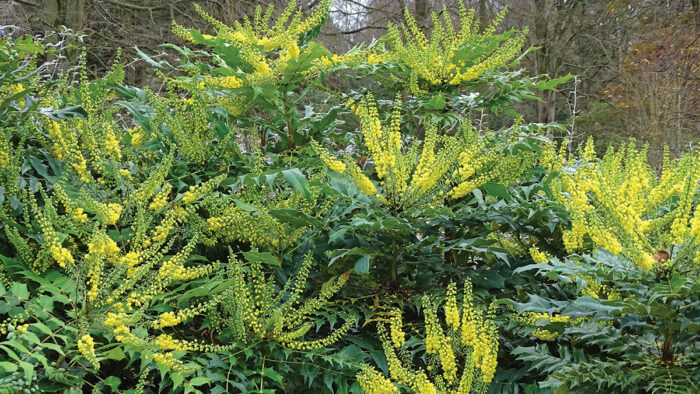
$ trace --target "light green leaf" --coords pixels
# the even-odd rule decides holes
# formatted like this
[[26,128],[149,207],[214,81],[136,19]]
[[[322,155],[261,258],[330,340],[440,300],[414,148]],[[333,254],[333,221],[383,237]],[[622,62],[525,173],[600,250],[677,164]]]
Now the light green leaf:
[[291,168],[293,169],[283,170],[282,173],[285,178],[295,190],[301,194],[305,198],[309,201],[311,201],[311,195],[308,186],[308,182],[305,176],[302,174],[300,170],[296,168]]

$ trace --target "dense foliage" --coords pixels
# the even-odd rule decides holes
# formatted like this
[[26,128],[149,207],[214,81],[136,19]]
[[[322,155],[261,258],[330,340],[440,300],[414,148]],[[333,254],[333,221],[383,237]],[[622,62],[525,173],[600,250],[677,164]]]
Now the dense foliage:
[[[63,49],[26,37],[0,39],[0,392],[322,392],[670,392],[697,392],[700,386],[698,335],[700,328],[700,158],[693,152],[665,158],[662,170],[649,166],[646,149],[633,142],[597,157],[593,142],[574,154],[544,137],[557,124],[529,124],[512,108],[515,101],[535,98],[538,90],[550,90],[570,78],[529,77],[514,68],[523,52],[523,32],[497,32],[502,15],[482,29],[463,5],[456,20],[435,15],[433,31],[423,32],[408,12],[404,26],[391,26],[386,38],[336,55],[314,40],[331,7],[325,0],[307,17],[291,4],[275,19],[272,7],[230,27],[198,10],[213,27],[213,35],[173,24],[174,33],[189,43],[164,45],[179,56],[178,65],[142,56],[162,81],[161,91],[125,85],[119,61],[104,78],[88,79],[83,62],[68,70],[55,70],[47,59]],[[502,129],[492,130],[472,120],[485,111],[501,116]],[[324,83],[327,78],[344,79],[357,88],[337,92]]]

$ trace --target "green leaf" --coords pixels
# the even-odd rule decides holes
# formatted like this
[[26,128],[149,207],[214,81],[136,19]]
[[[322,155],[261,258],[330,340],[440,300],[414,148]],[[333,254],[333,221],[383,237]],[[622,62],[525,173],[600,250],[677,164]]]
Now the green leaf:
[[506,186],[501,184],[489,182],[485,184],[484,183],[483,187],[487,194],[503,198],[504,200],[509,201],[513,198],[510,195]]
[[170,377],[173,382],[173,387],[176,388],[183,384],[184,378],[181,374],[173,372],[170,372]]
[[332,57],[331,53],[320,43],[314,43],[306,48],[299,56],[289,59],[283,71],[283,78],[282,83],[287,83],[291,81],[301,73],[311,68],[314,60],[323,56]]
[[336,260],[346,256],[368,255],[371,256],[375,255],[379,253],[375,248],[367,247],[357,247],[350,249],[337,249],[332,252],[330,256],[331,258],[328,264],[328,266],[332,265]]
[[311,195],[308,186],[308,182],[305,176],[301,172],[298,168],[291,168],[293,169],[283,170],[282,173],[285,178],[293,188],[309,201],[311,201]]
[[368,274],[369,272],[369,264],[371,257],[372,256],[366,255],[357,260],[355,264],[355,272],[359,274]]
[[31,382],[32,380],[33,375],[34,371],[34,366],[30,363],[24,361],[20,361],[19,364],[20,368],[22,368],[24,372],[24,378]]
[[3,362],[0,362],[0,368],[4,370],[4,372],[9,373],[15,372],[18,368],[18,366],[14,363],[9,362],[5,361],[1,361]]
[[48,166],[42,163],[40,159],[33,156],[28,156],[27,158],[32,166],[36,171],[37,173],[46,179],[50,178],[49,177],[48,172],[47,173]]
[[193,386],[200,386],[208,383],[212,381],[212,379],[208,377],[200,376],[189,380],[189,384]]
[[8,355],[11,358],[17,361],[21,360],[20,359],[18,355],[13,350],[6,346],[0,344],[0,349],[4,350]]
[[40,113],[46,116],[50,119],[55,121],[59,121],[65,119],[69,117],[77,117],[83,119],[85,119],[88,113],[79,105],[58,109],[54,109],[51,107],[38,109]]
[[281,260],[277,257],[269,253],[265,252],[259,252],[251,251],[249,252],[244,252],[243,254],[246,260],[251,263],[256,262],[260,262],[271,265],[277,267],[281,267]]
[[284,388],[284,378],[277,372],[274,369],[270,368],[266,368],[261,371],[261,375],[262,375],[269,378],[273,380],[279,384]]
[[23,283],[15,282],[10,290],[11,293],[16,297],[22,300],[28,300],[29,298],[29,292],[26,284]]
[[126,355],[120,346],[117,346],[105,354],[105,358],[120,361],[118,360],[123,360],[126,356]]
[[250,204],[247,203],[239,199],[233,199],[233,200],[237,208],[247,212],[254,212],[258,211],[258,207],[254,205]]
[[145,61],[150,65],[157,68],[163,68],[164,65],[169,65],[166,61],[162,61],[162,60],[157,62],[154,60],[149,56],[143,52],[136,46],[134,46],[134,49],[136,53],[139,57]]
[[118,390],[119,386],[121,383],[121,379],[115,376],[110,376],[105,379],[105,384],[111,388],[113,392],[119,391]]
[[536,85],[537,88],[541,90],[556,90],[555,87],[560,84],[568,81],[575,76],[570,74],[566,74],[568,75],[557,78],[539,82]]
[[444,109],[446,105],[446,101],[443,92],[438,92],[438,93],[430,97],[430,99],[422,105],[424,108],[434,110],[440,110]]
[[319,228],[323,227],[323,224],[317,219],[302,212],[292,209],[273,209],[268,212],[271,216],[275,218],[281,222],[291,224],[297,227],[308,226]]

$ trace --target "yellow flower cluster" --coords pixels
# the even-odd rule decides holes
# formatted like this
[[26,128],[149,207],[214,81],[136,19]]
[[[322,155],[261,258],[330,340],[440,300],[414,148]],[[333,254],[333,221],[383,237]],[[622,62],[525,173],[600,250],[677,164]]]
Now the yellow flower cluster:
[[135,148],[139,148],[144,145],[148,137],[146,131],[142,127],[138,126],[128,130],[128,132],[131,138],[131,145]]
[[553,341],[558,337],[559,333],[556,331],[550,331],[541,327],[538,327],[533,330],[531,334],[535,337],[541,340],[546,341]]
[[334,171],[346,170],[365,194],[372,195],[395,209],[406,209],[418,204],[429,203],[449,197],[459,199],[489,181],[509,184],[518,180],[523,173],[537,161],[539,155],[534,152],[520,152],[512,155],[508,147],[520,138],[518,126],[511,128],[504,136],[498,137],[494,134],[482,135],[467,122],[455,136],[440,135],[434,123],[426,125],[422,148],[416,140],[408,150],[403,145],[401,134],[400,99],[396,99],[389,127],[382,126],[376,104],[370,92],[358,105],[352,100],[347,104],[360,118],[365,145],[383,190],[381,195],[372,181],[356,164],[348,160],[347,166],[330,158],[330,154],[315,143],[314,148],[323,161]]
[[572,219],[572,228],[563,232],[564,244],[570,252],[585,248],[589,241],[595,246],[603,247],[613,254],[623,254],[641,268],[647,270],[661,262],[672,264],[670,260],[657,261],[658,257],[678,247],[695,249],[699,244],[693,240],[690,219],[693,215],[691,202],[700,178],[700,156],[687,154],[676,160],[666,157],[661,175],[657,176],[647,162],[647,148],[639,150],[633,142],[617,151],[609,149],[602,159],[595,158],[593,143],[590,139],[581,156],[584,163],[578,165],[575,171],[563,170],[567,165],[567,159],[561,155],[552,164],[562,175],[554,184],[559,190],[557,200],[566,206]]
[[206,206],[210,211],[210,217],[207,221],[209,232],[213,238],[204,240],[207,244],[222,240],[229,242],[235,240],[239,242],[249,243],[255,247],[270,247],[281,250],[294,243],[308,230],[308,226],[292,226],[279,220],[271,215],[268,211],[278,209],[294,209],[311,216],[321,218],[332,205],[332,201],[321,199],[321,188],[317,186],[308,187],[312,198],[308,200],[298,192],[271,195],[267,185],[244,185],[237,197],[250,206],[257,207],[253,212],[248,208],[244,209],[232,202],[213,204]]
[[324,149],[320,145],[317,141],[313,140],[311,142],[312,146],[321,159],[326,165],[330,169],[335,172],[342,174],[346,169],[346,165],[342,161],[335,159]]
[[333,284],[321,290],[317,297],[301,299],[311,267],[314,262],[310,254],[305,257],[298,272],[290,278],[282,289],[274,296],[276,286],[274,278],[266,276],[259,261],[253,261],[249,266],[249,273],[245,272],[241,264],[232,253],[229,262],[234,282],[232,292],[233,304],[226,304],[235,320],[236,334],[239,340],[247,341],[257,338],[265,338],[278,341],[281,345],[293,349],[307,351],[329,346],[341,339],[355,323],[355,318],[347,319],[341,327],[333,330],[329,336],[313,341],[305,341],[301,339],[311,327],[308,316],[326,305],[329,299],[341,289],[347,280],[348,274],[340,275]]
[[348,171],[348,172],[362,192],[369,196],[377,195],[377,189],[373,182],[365,175],[357,165],[350,165]]
[[[125,132],[118,127],[111,116],[106,114],[98,102],[105,104],[107,97],[93,97],[94,94],[101,95],[107,95],[105,91],[91,93],[84,92],[80,100],[81,105],[87,113],[86,118],[67,118],[60,121],[49,120],[45,121],[45,130],[49,137],[41,141],[45,146],[57,159],[65,161],[65,166],[72,169],[82,182],[89,183],[96,179],[103,184],[114,181],[114,176],[104,163],[109,160],[121,160],[123,147],[122,143]],[[73,104],[70,100],[66,102],[58,102],[54,99],[48,97],[45,104],[57,107]],[[81,81],[79,89],[88,89],[86,81]]]
[[571,319],[571,316],[564,316],[554,313],[524,312],[519,316],[514,316],[513,319],[520,324],[532,327],[535,327],[531,333],[531,335],[541,340],[548,341],[553,341],[559,336],[559,331],[542,327],[543,324],[558,323],[564,323],[568,325],[581,323],[586,318]]
[[88,334],[84,334],[81,338],[77,343],[77,346],[81,354],[92,364],[95,369],[99,369],[100,365],[95,353],[94,344],[94,339]]
[[113,240],[105,234],[99,234],[91,240],[88,244],[88,249],[90,255],[100,254],[106,257],[109,257],[119,253],[120,249],[114,240]]
[[588,296],[594,298],[599,298],[603,297],[609,300],[619,300],[621,296],[618,290],[614,287],[599,283],[596,282],[594,278],[589,277],[582,275],[582,277],[586,282],[586,284],[581,291],[582,296]]
[[59,245],[55,244],[50,249],[51,255],[61,268],[65,268],[69,264],[73,264],[74,260],[69,250]]
[[219,352],[235,348],[236,344],[227,346],[206,344],[195,341],[187,341],[175,339],[170,334],[162,334],[155,340],[155,344],[160,350],[165,351],[171,350],[188,352],[191,351],[214,352]]
[[536,245],[534,245],[529,249],[529,253],[533,261],[538,264],[545,263],[549,261],[549,258],[546,253],[542,252]]
[[[44,246],[49,252],[52,258],[63,268],[73,263],[74,259],[70,251],[61,245],[57,236],[49,219],[41,212],[37,210],[37,221],[39,224],[45,240]],[[31,258],[30,260],[33,271],[41,273],[48,267],[41,264],[39,259]],[[21,239],[18,233],[9,231],[6,232],[10,238],[13,235]],[[30,256],[27,256],[23,258],[30,258]]]
[[140,260],[138,252],[130,251],[123,256],[120,260],[120,264],[126,265],[127,269],[127,277],[131,277],[134,272],[134,268],[138,265]]
[[102,232],[96,233],[88,244],[88,248],[89,252],[85,255],[85,259],[88,263],[88,279],[87,283],[90,287],[87,293],[89,301],[96,301],[102,282],[102,277],[105,261],[115,262],[118,258],[116,257],[120,250],[115,241]]
[[127,344],[135,347],[142,348],[147,346],[148,342],[147,342],[133,334],[127,326],[121,325],[123,326],[117,326],[113,331],[116,340],[124,344]]
[[243,210],[239,208],[232,203],[229,207],[217,213],[217,216],[207,219],[208,229],[216,238],[229,242],[233,241],[246,242],[254,246],[267,246],[278,247],[292,240],[288,238],[285,231],[286,227],[266,212],[262,212],[258,215]]
[[0,168],[4,170],[10,169],[9,168],[11,159],[9,153],[7,152],[10,152],[10,148],[6,146],[4,146],[8,144],[7,142],[2,142],[0,146]]
[[109,129],[105,136],[105,145],[107,153],[115,159],[119,160],[121,157],[121,152],[120,148],[119,143],[113,131]]
[[108,225],[112,225],[116,224],[120,217],[123,207],[121,204],[115,203],[104,204],[94,201],[92,203],[92,208],[96,211],[97,215],[102,222]]
[[202,196],[206,195],[212,192],[217,185],[226,177],[226,174],[222,174],[197,186],[190,186],[188,191],[183,194],[182,200],[181,200],[183,204],[190,204],[198,198]]
[[69,214],[70,214],[71,219],[77,223],[85,223],[88,219],[87,214],[85,214],[83,209],[79,207],[70,210]]
[[70,153],[68,150],[70,146],[69,142],[64,134],[60,125],[58,122],[52,120],[48,122],[47,128],[47,132],[54,142],[53,147],[53,154],[57,159],[62,160],[67,157],[69,157]]
[[183,82],[160,75],[165,80],[169,95],[168,97],[163,97],[152,92],[148,91],[148,98],[159,119],[167,126],[174,138],[179,151],[184,156],[195,163],[204,164],[211,154],[212,139],[215,138],[212,134],[213,129],[210,123],[210,102],[206,100],[205,93],[201,92],[196,88],[190,88],[190,92],[196,99],[189,103],[181,98],[177,91],[189,88]]
[[235,89],[243,86],[242,80],[234,76],[217,77],[205,76],[205,82],[210,85],[227,89]]
[[172,352],[166,353],[154,353],[153,356],[154,361],[158,363],[171,368],[179,373],[184,374],[191,372],[193,368],[186,367],[182,361],[175,358]]
[[[455,283],[449,283],[444,307],[446,330],[438,318],[436,305],[429,296],[422,297],[426,331],[425,343],[428,356],[428,365],[426,369],[414,369],[405,358],[398,355],[405,352],[403,340],[396,340],[403,337],[401,314],[395,311],[391,312],[389,333],[383,324],[377,326],[389,367],[390,380],[370,367],[364,367],[357,377],[362,388],[367,392],[394,392],[396,384],[406,386],[418,393],[445,393],[449,392],[468,393],[474,388],[476,392],[485,392],[493,378],[497,361],[498,342],[496,327],[491,319],[494,309],[487,313],[474,307],[472,303],[471,284],[467,281],[461,311],[457,304],[457,292]],[[463,366],[460,376],[458,365]]]
[[165,183],[162,187],[160,192],[154,197],[152,201],[149,205],[149,209],[154,211],[158,211],[162,209],[168,201],[172,187],[170,183]]
[[371,367],[365,365],[357,376],[357,381],[366,394],[387,394],[398,393],[398,390],[392,382],[382,374]]
[[528,324],[533,325],[537,323],[538,321],[543,320],[554,323],[567,323],[571,320],[570,316],[564,316],[557,314],[540,313],[534,312],[524,312],[522,315],[522,322]]
[[488,383],[493,379],[497,363],[498,341],[496,327],[492,320],[488,319],[483,310],[476,309],[473,304],[472,286],[470,281],[465,282],[464,299],[464,304],[462,314],[462,333],[461,337],[464,345],[473,347],[473,352],[472,356],[475,368],[479,368],[481,370],[483,382]]
[[[14,84],[2,85],[0,87],[0,94],[3,94],[3,100],[7,99],[12,96],[25,90],[25,87],[19,83]],[[16,102],[21,108],[25,107],[25,99],[20,99]]]
[[233,69],[231,75],[213,77],[205,76],[203,81],[198,77],[194,80],[202,82],[188,89],[199,100],[221,105],[233,115],[240,115],[245,106],[245,99],[234,92],[219,92],[212,94],[206,91],[206,87],[213,88],[234,89],[247,86],[259,86],[269,84],[277,84],[291,77],[289,73],[299,67],[289,67],[297,59],[306,56],[319,65],[298,71],[302,76],[321,71],[323,62],[319,58],[319,54],[328,52],[324,49],[317,53],[320,44],[309,43],[300,49],[299,45],[304,35],[321,24],[328,14],[331,4],[331,0],[322,0],[308,17],[304,18],[295,1],[290,1],[275,21],[271,21],[274,8],[271,3],[264,15],[261,8],[257,7],[252,21],[247,19],[242,23],[236,21],[232,27],[217,20],[195,5],[196,11],[217,30],[214,35],[202,34],[197,31],[186,29],[174,23],[173,32],[181,38],[204,45],[217,46],[222,42],[237,49],[237,55],[249,66],[247,72],[240,73]]
[[[388,42],[390,49],[388,56],[389,60],[407,66],[411,71],[409,86],[414,94],[423,91],[419,82],[425,83],[430,86],[451,85],[460,85],[476,78],[485,72],[504,66],[521,52],[528,30],[516,34],[512,31],[499,35],[494,34],[496,26],[501,22],[505,14],[505,10],[500,13],[489,27],[480,34],[478,24],[474,20],[474,10],[467,10],[463,2],[459,2],[460,30],[455,30],[447,9],[443,10],[443,21],[438,17],[437,13],[432,12],[432,23],[433,29],[428,38],[408,10],[404,11],[405,23],[400,28],[389,23]],[[379,55],[368,58],[368,62],[379,62],[385,60]]]
[[[348,161],[347,171],[364,193],[371,196],[373,195],[396,209],[405,209],[416,204],[429,201],[433,198],[444,194],[443,189],[448,187],[446,182],[441,182],[450,169],[455,167],[457,158],[463,142],[458,137],[438,136],[437,126],[430,124],[426,126],[426,136],[420,151],[417,143],[405,152],[401,134],[401,103],[398,96],[395,102],[389,127],[382,126],[376,104],[371,94],[366,97],[360,104],[348,103],[360,119],[365,145],[373,162],[377,176],[383,189],[384,195],[378,194],[377,188],[355,163]],[[325,163],[334,171],[345,170],[345,165],[340,166],[330,161],[330,154],[319,146],[315,146],[316,151]]]
[[403,347],[405,343],[405,334],[403,330],[402,317],[402,311],[397,308],[391,311],[390,326],[390,334],[392,343],[395,348],[399,349]]
[[508,184],[518,181],[521,175],[536,162],[538,155],[533,152],[520,152],[512,155],[507,147],[519,138],[517,126],[510,129],[506,138],[499,138],[492,134],[481,136],[467,124],[467,138],[469,142],[465,146],[460,153],[458,158],[459,168],[452,174],[456,185],[447,193],[451,198],[458,199],[470,193],[476,188],[483,186],[486,182],[493,182]]
[[219,268],[219,263],[212,263],[212,264],[190,267],[179,266],[175,268],[172,272],[172,278],[175,280],[187,281],[209,275],[214,272]]
[[160,329],[177,325],[194,317],[202,314],[219,304],[224,299],[231,296],[231,291],[225,291],[213,297],[209,301],[200,303],[192,307],[179,309],[175,312],[167,312],[161,313],[157,319],[152,322],[153,329]]

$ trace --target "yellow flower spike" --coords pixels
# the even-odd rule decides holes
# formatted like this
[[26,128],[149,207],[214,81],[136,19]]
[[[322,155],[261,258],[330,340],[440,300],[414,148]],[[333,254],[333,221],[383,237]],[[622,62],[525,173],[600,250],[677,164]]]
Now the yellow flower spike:
[[[575,252],[583,248],[589,239],[595,247],[601,247],[613,254],[621,254],[641,268],[647,270],[657,265],[654,255],[658,252],[667,253],[678,245],[684,247],[692,242],[690,221],[692,209],[691,199],[698,177],[694,169],[696,159],[689,153],[672,162],[667,155],[659,177],[647,162],[647,148],[638,149],[633,142],[619,150],[609,149],[601,160],[595,157],[592,143],[588,143],[581,154],[582,162],[574,172],[560,171],[565,162],[553,162],[553,167],[563,175],[555,185],[559,192],[555,194],[556,199],[566,207],[572,219],[571,229],[563,231],[563,240],[568,252]],[[666,209],[674,198],[679,202],[670,210]]]
[[377,193],[377,189],[373,182],[355,165],[349,165],[348,172],[354,180],[362,192],[369,196],[373,196]]
[[447,289],[447,297],[445,307],[445,315],[447,324],[455,331],[459,329],[460,325],[460,315],[459,311],[457,307],[456,292],[456,285],[454,282],[450,282]]
[[549,260],[548,256],[543,252],[539,250],[540,249],[533,245],[529,250],[529,253],[535,263],[539,264],[548,262]]
[[392,342],[395,348],[400,348],[404,346],[405,342],[405,333],[403,332],[402,317],[402,313],[400,309],[395,309],[391,311],[390,324],[390,333]]
[[93,366],[97,370],[99,369],[100,365],[95,353],[94,344],[94,340],[89,334],[85,334],[78,340],[77,345],[80,352]]
[[[456,300],[456,286],[453,282],[448,285],[447,294],[444,304],[445,312],[445,321],[441,322],[436,311],[440,309],[428,295],[422,298],[422,308],[425,319],[425,345],[428,356],[428,364],[425,369],[414,368],[408,360],[397,355],[407,352],[404,341],[396,339],[400,321],[400,311],[393,311],[388,332],[384,324],[376,325],[389,368],[389,380],[374,369],[366,367],[358,374],[358,380],[365,391],[374,392],[390,392],[395,385],[408,386],[413,392],[428,393],[469,392],[477,378],[481,379],[480,387],[486,389],[493,379],[497,365],[498,339],[497,329],[493,319],[497,308],[492,305],[487,312],[473,305],[470,282],[466,282],[464,301],[461,308],[463,312],[461,323]],[[447,332],[443,328],[443,323],[448,327]]]
[[166,353],[154,353],[153,356],[154,361],[158,363],[171,368],[175,371],[182,374],[190,373],[192,370],[191,368],[185,367],[183,362],[175,358],[172,352]]
[[107,153],[117,160],[121,158],[121,152],[118,141],[113,131],[109,130],[105,136],[105,145]]
[[[523,160],[522,155],[515,156],[500,152],[508,141],[498,145],[478,135],[478,131],[465,124],[456,136],[439,135],[436,124],[427,124],[424,142],[415,141],[406,149],[401,132],[401,100],[397,95],[388,128],[381,123],[377,106],[370,93],[358,105],[351,100],[347,103],[360,119],[365,144],[371,161],[382,189],[381,192],[360,168],[350,161],[343,163],[333,162],[327,152],[316,146],[317,153],[327,165],[345,169],[362,191],[395,209],[407,209],[418,204],[432,204],[447,197],[460,198],[479,186],[489,181],[513,182],[532,165],[537,158],[534,154]],[[476,173],[482,169],[496,166],[495,170],[485,175]],[[488,144],[494,145],[494,152],[483,152]],[[451,179],[456,177],[459,182],[455,185]]]
[[312,139],[311,143],[314,151],[318,154],[320,158],[326,165],[330,169],[335,172],[342,174],[346,169],[346,165],[342,161],[332,158],[328,152],[316,141]]
[[67,265],[72,264],[74,260],[69,250],[57,244],[56,244],[51,247],[50,251],[51,255],[61,268],[65,268]]
[[[411,69],[408,85],[413,94],[417,94],[428,88],[435,87],[440,88],[443,84],[460,85],[476,78],[490,70],[506,66],[508,62],[521,52],[527,32],[526,30],[510,36],[486,53],[482,53],[477,57],[469,56],[465,49],[471,46],[484,46],[483,42],[494,36],[496,27],[503,19],[504,13],[500,13],[489,27],[481,33],[474,23],[474,10],[467,11],[464,3],[459,3],[461,27],[459,31],[455,31],[454,25],[445,9],[442,13],[444,17],[442,21],[434,11],[431,16],[433,29],[430,34],[424,33],[419,27],[414,17],[405,9],[405,23],[400,28],[390,24],[387,37],[392,60]],[[370,55],[367,61],[371,64],[379,61]],[[467,61],[474,65],[465,69]]]
[[398,390],[390,380],[384,377],[384,375],[380,373],[373,368],[366,366],[364,366],[361,372],[357,376],[357,380],[366,394],[387,394],[398,393]]
[[112,203],[107,205],[107,210],[105,223],[109,225],[111,225],[116,224],[120,217],[123,208],[120,204],[116,204]]

